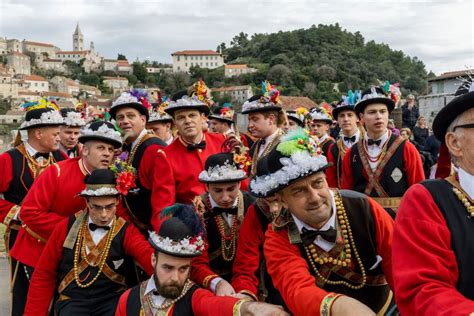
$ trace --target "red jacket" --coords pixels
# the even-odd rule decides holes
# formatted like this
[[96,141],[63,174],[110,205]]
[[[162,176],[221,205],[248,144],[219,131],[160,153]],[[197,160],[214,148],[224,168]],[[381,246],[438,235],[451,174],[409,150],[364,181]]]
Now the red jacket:
[[[272,229],[268,229],[265,236],[264,251],[268,272],[271,277],[275,287],[281,294],[290,311],[295,315],[320,315],[320,306],[323,299],[329,293],[317,286],[315,279],[309,270],[310,268],[305,260],[301,255],[298,245],[290,243],[287,229],[283,229],[277,232]],[[373,212],[376,230],[376,236],[377,252],[383,259],[381,263],[386,278],[389,285],[393,285],[392,278],[391,247],[393,231],[393,221],[385,210],[373,200],[368,198],[369,203]]]
[[162,209],[177,202],[182,203],[189,203],[197,196],[205,192],[205,185],[198,180],[199,173],[203,170],[206,159],[211,155],[222,152],[222,147],[225,137],[221,134],[209,133],[205,133],[205,138],[206,146],[204,150],[197,149],[190,152],[179,138],[175,139],[170,145],[161,150],[155,169],[157,169],[156,173],[159,175],[156,179],[156,190],[153,188],[153,195],[157,197],[155,206],[158,211],[153,214],[154,229],[158,229],[156,223],[160,223],[159,214]]
[[85,174],[80,167],[80,158],[73,158],[58,163],[47,168],[35,181],[23,202],[20,212],[20,217],[24,226],[41,238],[34,238],[23,226],[20,230],[14,246],[11,252],[11,256],[22,263],[32,267],[35,267],[45,245],[44,240],[47,240],[56,226],[62,219],[71,215],[85,208],[85,202],[83,198],[78,195],[85,187],[84,180]]
[[[57,278],[59,267],[62,260],[63,246],[65,240],[68,233],[68,218],[64,218],[57,226],[50,237],[38,262],[31,279],[24,315],[30,315],[34,316],[41,315],[49,315],[48,311],[50,304],[59,285]],[[122,244],[124,253],[132,257],[145,271],[149,275],[153,274],[153,269],[151,265],[151,255],[154,250],[139,231],[130,223],[126,229]]]
[[397,214],[393,239],[393,266],[396,304],[402,315],[470,315],[474,310],[474,301],[468,299],[458,292],[456,286],[459,276],[457,260],[452,247],[451,234],[443,215],[434,201],[429,191],[422,184],[416,184],[407,191],[402,200]]

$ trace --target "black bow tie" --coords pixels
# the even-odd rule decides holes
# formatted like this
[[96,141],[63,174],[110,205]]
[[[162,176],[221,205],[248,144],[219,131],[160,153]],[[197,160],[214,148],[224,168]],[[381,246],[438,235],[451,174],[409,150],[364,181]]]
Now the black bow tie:
[[104,226],[97,225],[94,223],[89,223],[89,229],[92,231],[96,231],[94,230],[99,229],[110,230],[110,227],[106,225]]
[[368,139],[368,145],[370,146],[376,144],[374,145],[380,146],[381,142],[380,138],[379,140],[376,140]]
[[51,153],[43,153],[37,152],[34,156],[35,159],[37,159],[41,157],[45,158],[43,159],[48,159],[50,154]]
[[70,156],[72,155],[70,154],[75,155],[75,150],[73,149],[69,149],[71,150],[67,150],[67,155]]
[[199,142],[201,143],[195,144],[188,144],[187,147],[188,151],[192,151],[198,149],[205,149],[206,145],[206,142],[204,141]]
[[356,138],[355,134],[354,136],[350,137],[345,136],[343,137],[344,141],[348,142],[355,143],[356,139]]
[[261,138],[263,139],[260,139],[260,145],[265,145],[266,143],[266,142],[265,138]]
[[320,236],[327,241],[330,242],[334,243],[336,241],[337,231],[333,228],[332,227],[327,230],[323,231],[315,230],[309,230],[303,227],[302,230],[301,237],[303,242],[305,246],[308,246],[312,244],[318,235]]
[[122,146],[122,150],[123,152],[127,152],[130,153],[132,148],[132,143],[128,144],[125,144],[125,142]]
[[215,207],[211,209],[214,214],[220,214],[225,213],[235,215],[237,214],[238,209],[237,207],[227,208]]

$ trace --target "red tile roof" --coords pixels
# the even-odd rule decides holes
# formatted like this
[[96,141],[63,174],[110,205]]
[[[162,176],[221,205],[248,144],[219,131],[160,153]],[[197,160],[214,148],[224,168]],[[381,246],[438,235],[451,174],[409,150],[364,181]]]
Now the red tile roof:
[[228,69],[243,69],[247,68],[247,65],[245,64],[228,64],[230,65],[225,65],[225,68]]
[[172,56],[175,55],[197,55],[221,55],[221,54],[215,51],[211,50],[185,50],[181,51],[178,51],[171,54]]
[[72,95],[68,93],[58,92],[43,92],[43,96],[61,97],[66,98],[72,98]]
[[460,77],[467,77],[467,73],[473,73],[474,71],[474,69],[465,69],[467,70],[457,71],[446,72],[438,76],[427,80],[430,82],[431,81],[436,81],[446,79],[448,79]]
[[27,91],[19,91],[18,94],[21,95],[30,95],[39,96],[40,94],[39,92]]
[[106,80],[127,80],[128,82],[128,79],[124,77],[116,77],[108,76],[104,76],[103,79]]
[[44,77],[36,75],[27,75],[23,77],[24,80],[29,81],[46,81],[48,80],[44,78]]
[[126,60],[118,60],[116,61],[118,65],[119,66],[130,66],[129,62]]
[[38,46],[49,47],[54,47],[54,45],[45,43],[38,42],[28,41],[24,41],[25,44],[30,45]]
[[56,52],[57,55],[62,54],[74,54],[85,55],[91,51],[88,50],[86,51],[60,51]]
[[317,104],[313,101],[307,97],[291,96],[280,96],[280,100],[284,109],[296,109],[299,107],[303,107],[307,109],[317,106]]

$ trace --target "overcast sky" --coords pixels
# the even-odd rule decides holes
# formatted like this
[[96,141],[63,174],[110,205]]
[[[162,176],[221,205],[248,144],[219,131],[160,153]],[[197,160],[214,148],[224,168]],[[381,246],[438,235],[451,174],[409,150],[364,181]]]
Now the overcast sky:
[[81,0],[45,1],[0,0],[0,36],[51,43],[65,50],[72,50],[72,35],[78,21],[88,47],[90,41],[94,41],[96,50],[105,58],[116,58],[118,52],[126,55],[130,61],[147,59],[170,63],[172,51],[188,49],[215,49],[221,41],[229,44],[232,37],[242,31],[250,35],[256,33],[268,33],[306,28],[312,25],[338,23],[350,32],[360,31],[365,39],[388,44],[394,49],[401,50],[410,56],[416,56],[424,62],[428,69],[438,74],[446,71],[459,70],[474,66],[474,0],[440,0],[396,1],[298,0],[263,0],[249,1],[199,0],[190,1],[178,0],[143,0],[127,1]]

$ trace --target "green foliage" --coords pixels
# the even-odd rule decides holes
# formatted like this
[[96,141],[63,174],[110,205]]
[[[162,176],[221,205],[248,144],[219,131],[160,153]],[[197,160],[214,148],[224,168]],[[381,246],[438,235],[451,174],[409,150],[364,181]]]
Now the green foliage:
[[137,78],[140,82],[144,83],[146,82],[146,78],[148,74],[146,70],[146,68],[144,64],[137,61],[136,61],[132,64],[133,68],[133,73]]
[[100,83],[100,79],[98,75],[93,73],[91,74],[83,74],[79,75],[79,79],[83,84],[97,87]]
[[3,115],[7,113],[11,108],[10,101],[9,103],[8,99],[0,99],[0,115]]
[[122,54],[119,53],[117,57],[117,60],[127,60],[126,56]]

